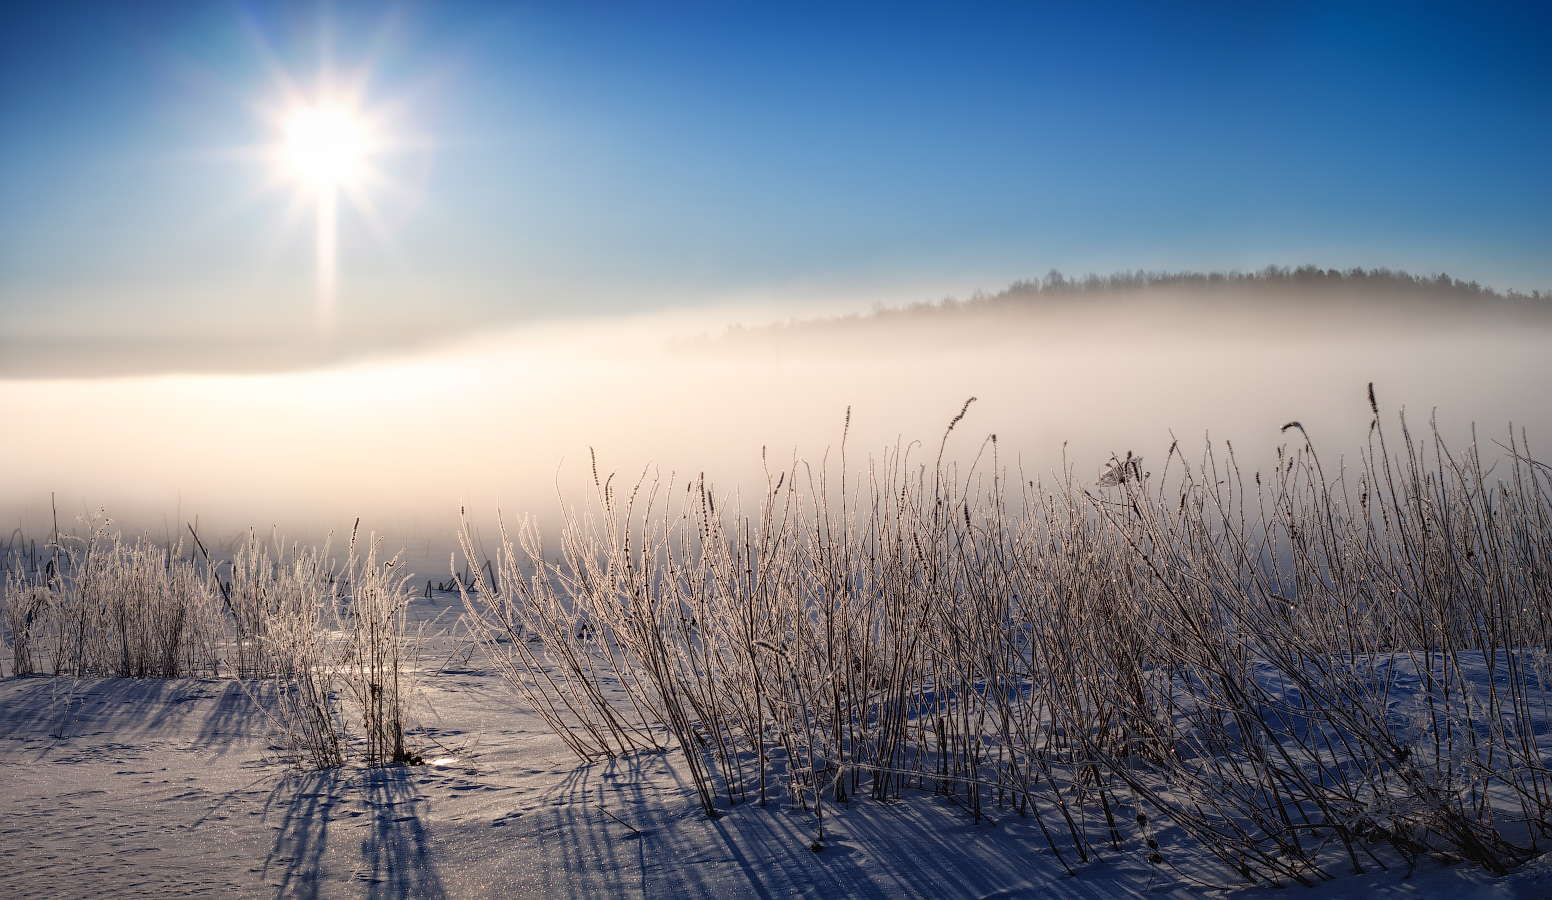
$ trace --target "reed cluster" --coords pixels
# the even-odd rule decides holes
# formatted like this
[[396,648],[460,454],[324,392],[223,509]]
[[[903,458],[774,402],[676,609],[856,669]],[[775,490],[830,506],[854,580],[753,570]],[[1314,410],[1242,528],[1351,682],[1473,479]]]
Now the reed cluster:
[[162,546],[143,538],[130,542],[110,530],[112,521],[99,515],[83,519],[86,536],[57,535],[40,557],[35,548],[30,554],[11,552],[4,578],[4,616],[10,652],[10,675],[45,673],[74,676],[175,677],[216,674],[221,664],[222,616],[214,583],[192,557],[185,558],[181,542]]
[[58,535],[43,551],[10,552],[4,581],[3,618],[12,675],[42,674],[113,677],[233,677],[239,679],[272,721],[285,745],[303,765],[320,768],[341,765],[352,746],[369,767],[419,761],[404,741],[414,674],[409,668],[405,615],[412,593],[402,559],[381,560],[375,538],[359,549],[354,532],[343,564],[330,556],[329,545],[306,547],[250,533],[236,542],[228,561],[213,561],[191,528],[195,547],[186,552],[181,542],[160,546],[143,537],[129,542],[101,515],[84,518],[85,536]]
[[1097,486],[1067,470],[1050,482],[1008,469],[992,436],[969,466],[956,465],[911,443],[848,469],[843,439],[838,471],[794,461],[751,494],[717,495],[705,480],[644,475],[626,488],[595,473],[583,508],[566,513],[554,554],[531,518],[503,534],[493,574],[480,571],[467,524],[463,543],[476,586],[464,595],[470,624],[513,687],[583,759],[679,745],[704,812],[778,792],[816,817],[815,850],[822,848],[825,805],[922,789],[952,798],[977,819],[1007,811],[1034,819],[1061,865],[1128,848],[1167,868],[1174,843],[1195,842],[1246,882],[1304,883],[1426,854],[1463,858],[1500,873],[1544,847],[1552,808],[1548,643],[1552,638],[1552,500],[1545,468],[1512,433],[1499,461],[1485,463],[1476,444],[1452,451],[1436,430],[1389,444],[1371,390],[1372,429],[1355,463],[1327,471],[1297,422],[1284,429],[1292,439],[1264,469],[1245,472],[1227,447],[1190,462],[1176,445],[1155,475],[1135,457],[1115,458]]

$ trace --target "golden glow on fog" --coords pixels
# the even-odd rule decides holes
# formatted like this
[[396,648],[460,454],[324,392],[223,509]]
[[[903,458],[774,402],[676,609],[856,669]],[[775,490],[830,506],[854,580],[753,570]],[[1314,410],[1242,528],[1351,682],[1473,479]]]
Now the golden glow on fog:
[[[1385,410],[1438,408],[1455,435],[1472,418],[1495,430],[1511,418],[1545,435],[1552,411],[1535,388],[1552,378],[1544,330],[1420,333],[1376,344],[1367,333],[1269,336],[1262,330],[1211,333],[1164,332],[1167,322],[1098,345],[1085,337],[1115,317],[1078,309],[1072,319],[1004,327],[995,341],[968,324],[959,339],[935,320],[923,334],[871,347],[846,333],[825,346],[765,343],[670,351],[671,340],[701,328],[653,319],[547,325],[475,340],[420,357],[363,363],[331,370],[271,374],[0,381],[0,400],[16,422],[49,423],[0,445],[0,470],[26,474],[0,482],[0,515],[32,536],[52,529],[51,492],[58,495],[61,521],[105,503],[115,518],[176,531],[179,508],[211,530],[269,526],[321,536],[364,516],[364,525],[401,535],[424,523],[427,536],[449,544],[460,505],[484,515],[500,503],[513,523],[530,511],[553,523],[561,502],[578,503],[596,450],[599,468],[635,482],[649,462],[681,484],[703,472],[720,491],[764,483],[762,447],[772,469],[785,469],[795,454],[836,471],[846,409],[853,408],[847,451],[853,475],[901,434],[935,449],[948,421],[970,395],[981,398],[948,444],[948,456],[972,460],[995,431],[999,465],[1034,479],[1073,464],[1077,479],[1091,484],[1112,452],[1162,459],[1174,435],[1196,455],[1206,432],[1231,439],[1250,476],[1286,438],[1279,427],[1297,417],[1333,459],[1362,446],[1369,420],[1364,384],[1375,379]],[[446,578],[444,554],[426,576]]]

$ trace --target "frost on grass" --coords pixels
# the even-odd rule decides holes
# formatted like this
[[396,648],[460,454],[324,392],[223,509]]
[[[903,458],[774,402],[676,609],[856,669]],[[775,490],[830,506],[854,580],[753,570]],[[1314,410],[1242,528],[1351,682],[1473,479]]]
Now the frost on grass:
[[252,532],[235,544],[229,560],[214,562],[192,528],[193,548],[176,542],[161,547],[144,537],[128,542],[105,516],[82,518],[85,536],[56,535],[43,553],[12,554],[5,577],[4,610],[11,673],[83,677],[235,677],[264,714],[290,758],[310,769],[339,766],[352,751],[372,768],[420,761],[404,740],[415,675],[405,656],[415,651],[405,629],[409,576],[399,559],[381,560],[375,537],[360,547],[353,533],[344,563],[330,557],[328,543],[319,549],[287,544],[277,536],[266,542]]
[[[752,490],[720,495],[701,477],[595,475],[582,508],[566,511],[557,549],[546,547],[533,518],[504,531],[496,563],[464,596],[469,618],[508,682],[581,759],[610,758],[675,742],[705,814],[778,793],[812,818],[814,850],[824,847],[826,808],[864,795],[882,801],[923,790],[958,802],[973,820],[1013,814],[1030,820],[1064,868],[1111,849],[1137,848],[1158,868],[1208,853],[1232,881],[1305,884],[1429,856],[1473,862],[1497,875],[1542,851],[1549,836],[1548,643],[1552,636],[1552,511],[1545,468],[1512,432],[1497,463],[1406,428],[1397,444],[1375,418],[1356,461],[1328,471],[1296,422],[1284,429],[1299,439],[1258,471],[1211,446],[1193,463],[1173,445],[1157,476],[1131,454],[1113,459],[1096,483],[1069,470],[1049,482],[1009,467],[991,436],[967,468],[907,445],[850,469],[843,442],[838,467],[793,460]],[[481,568],[466,524],[464,546],[471,572]]]
[[[1304,885],[1425,859],[1468,860],[1496,875],[1546,850],[1552,791],[1549,775],[1552,506],[1546,468],[1512,432],[1495,460],[1431,434],[1387,433],[1375,404],[1369,442],[1350,460],[1328,468],[1296,422],[1284,429],[1293,441],[1258,470],[1211,445],[1194,461],[1172,446],[1155,473],[1129,452],[1096,473],[1032,477],[1004,459],[991,436],[967,466],[913,443],[855,465],[843,445],[834,460],[767,467],[764,483],[721,494],[702,477],[595,475],[583,505],[566,513],[554,547],[531,518],[504,530],[496,560],[481,560],[467,526],[463,536],[470,575],[457,580],[470,626],[489,664],[577,758],[619,767],[615,785],[639,790],[663,773],[643,763],[668,746],[697,806],[710,817],[751,802],[785,808],[809,849],[843,848],[885,812],[858,813],[858,801],[937,800],[972,824],[1014,828],[1069,873],[1119,852],[1162,880]],[[214,563],[204,549],[126,541],[93,519],[80,539],[56,537],[45,553],[12,558],[4,593],[9,671],[82,676],[234,675],[259,700],[293,756],[313,769],[336,766],[353,752],[372,766],[417,761],[405,737],[415,655],[405,622],[412,595],[401,564],[352,539],[346,559],[250,534]],[[526,713],[480,708],[481,727],[505,735],[526,729]],[[600,807],[645,843],[643,818]]]

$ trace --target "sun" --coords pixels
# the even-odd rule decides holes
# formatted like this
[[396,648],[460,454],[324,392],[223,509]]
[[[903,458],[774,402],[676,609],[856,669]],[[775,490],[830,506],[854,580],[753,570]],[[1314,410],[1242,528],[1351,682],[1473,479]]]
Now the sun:
[[354,180],[360,175],[363,162],[363,134],[359,121],[347,110],[340,107],[321,105],[296,108],[287,118],[286,136],[290,159],[299,177],[322,190],[331,190]]
[[387,230],[373,195],[386,195],[391,201],[404,195],[404,189],[381,168],[382,157],[405,152],[405,139],[393,133],[394,114],[383,107],[364,104],[366,79],[363,73],[342,90],[332,90],[325,78],[317,94],[305,95],[290,78],[279,79],[279,95],[273,105],[266,104],[265,116],[276,138],[264,145],[263,154],[272,166],[268,188],[292,189],[291,222],[298,221],[308,206],[316,209],[316,299],[318,336],[325,341],[331,340],[339,294],[341,212],[345,207],[380,240],[386,240]]

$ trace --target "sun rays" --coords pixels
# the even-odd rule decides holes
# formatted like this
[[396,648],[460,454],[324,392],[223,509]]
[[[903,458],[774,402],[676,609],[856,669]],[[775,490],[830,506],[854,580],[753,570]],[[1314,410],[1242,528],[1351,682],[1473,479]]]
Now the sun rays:
[[397,176],[395,170],[406,155],[425,154],[433,143],[424,135],[406,133],[404,96],[385,89],[377,64],[378,51],[394,24],[389,16],[354,66],[340,66],[330,51],[330,29],[319,27],[320,63],[310,79],[280,61],[255,29],[249,33],[266,63],[271,89],[256,109],[267,124],[270,138],[260,149],[269,171],[259,195],[290,194],[289,209],[276,224],[278,238],[285,244],[312,218],[314,231],[313,316],[317,340],[331,343],[339,314],[342,232],[352,218],[380,248],[393,254],[393,215],[385,215],[384,205],[414,208],[420,199],[418,187]]
[[360,181],[365,169],[365,139],[361,125],[349,109],[335,105],[320,104],[295,108],[287,117],[286,130],[287,154],[296,178],[317,194],[315,279],[317,324],[321,336],[327,338],[333,329],[337,299],[338,261],[338,198],[341,190],[363,190]]

